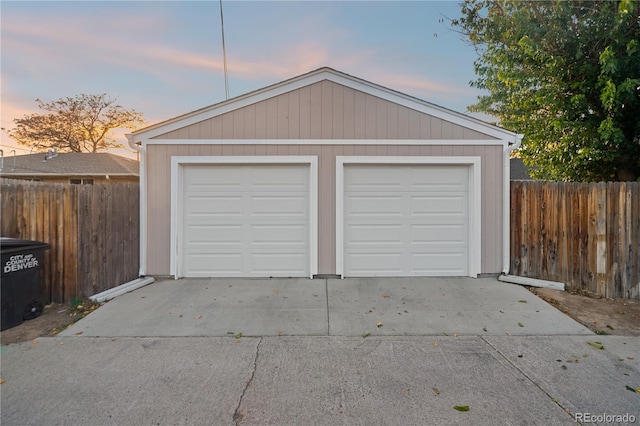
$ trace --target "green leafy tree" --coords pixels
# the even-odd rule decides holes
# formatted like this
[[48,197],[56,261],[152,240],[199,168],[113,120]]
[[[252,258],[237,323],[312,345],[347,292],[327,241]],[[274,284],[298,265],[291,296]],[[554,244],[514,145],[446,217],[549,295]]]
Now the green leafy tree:
[[31,114],[14,120],[17,126],[9,131],[9,135],[22,145],[26,145],[41,151],[56,147],[62,152],[96,152],[112,148],[123,147],[114,138],[113,129],[135,129],[144,124],[143,114],[132,109],[126,109],[116,103],[115,99],[108,98],[106,94],[92,95],[81,94],[71,98],[61,98],[56,101],[46,102],[36,99],[40,109],[47,112],[43,114]]
[[526,164],[534,168],[532,174],[539,179],[564,181],[635,180],[640,176],[640,5],[634,0],[612,1],[601,0],[569,1],[465,0],[461,6],[461,18],[452,20],[452,26],[474,45],[479,55],[474,66],[477,78],[471,85],[484,90],[489,94],[480,96],[477,103],[468,108],[472,111],[487,113],[498,117],[502,126],[525,135],[520,154]]

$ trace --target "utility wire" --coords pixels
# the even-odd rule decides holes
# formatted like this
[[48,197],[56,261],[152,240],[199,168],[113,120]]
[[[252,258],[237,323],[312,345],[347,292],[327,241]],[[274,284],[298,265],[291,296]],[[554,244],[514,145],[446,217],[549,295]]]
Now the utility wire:
[[224,22],[223,15],[222,0],[219,1],[220,9],[220,16],[221,24],[222,40],[223,62],[224,72],[225,90],[226,100],[230,99],[229,98],[229,91],[228,76],[227,65],[226,50],[224,32]]

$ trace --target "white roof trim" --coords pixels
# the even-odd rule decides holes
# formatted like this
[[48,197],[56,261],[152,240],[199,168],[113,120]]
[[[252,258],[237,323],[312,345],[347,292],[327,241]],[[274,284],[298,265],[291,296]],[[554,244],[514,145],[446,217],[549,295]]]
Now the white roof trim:
[[500,139],[506,143],[515,143],[516,137],[515,133],[468,116],[418,99],[367,81],[325,67],[311,72],[223,102],[136,131],[132,133],[134,142],[152,138],[217,116],[324,80],[331,81],[403,106]]
[[462,139],[430,139],[426,140],[418,139],[148,139],[142,141],[143,145],[255,145],[440,145],[444,146],[465,145],[497,145],[501,146],[505,145],[505,141],[497,139],[466,140]]
[[52,178],[80,177],[98,177],[103,176],[126,177],[139,177],[139,173],[117,173],[103,172],[95,173],[97,172],[79,173],[65,173],[43,172],[0,172],[0,177],[9,178],[13,176],[34,176]]

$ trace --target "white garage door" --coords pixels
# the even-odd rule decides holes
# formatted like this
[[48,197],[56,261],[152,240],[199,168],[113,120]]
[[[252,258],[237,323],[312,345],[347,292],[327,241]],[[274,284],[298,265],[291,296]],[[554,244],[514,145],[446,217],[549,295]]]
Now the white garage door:
[[189,165],[183,167],[182,190],[182,231],[179,240],[182,277],[289,277],[309,277],[309,165],[275,165]]
[[344,275],[353,277],[374,276],[467,276],[469,271],[469,167],[464,165],[346,165],[344,171]]

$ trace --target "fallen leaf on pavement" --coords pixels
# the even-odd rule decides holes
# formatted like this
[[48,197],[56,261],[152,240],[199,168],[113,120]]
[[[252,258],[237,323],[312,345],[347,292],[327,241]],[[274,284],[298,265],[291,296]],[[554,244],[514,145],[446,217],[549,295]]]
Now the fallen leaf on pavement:
[[640,388],[636,389],[628,385],[626,385],[626,389],[635,393],[640,393]]
[[35,345],[37,345],[39,343],[38,340],[33,340],[32,344],[33,343]]
[[604,349],[604,346],[599,342],[591,342],[589,341],[586,343],[593,347],[597,349]]
[[80,332],[76,332],[75,335],[79,335],[83,334],[83,331],[78,331]]
[[0,380],[0,384],[3,384],[5,381],[6,380]]
[[362,337],[365,338],[369,336],[370,336],[370,332],[367,332],[363,334]]
[[467,405],[457,405],[453,407],[453,408],[458,411],[465,412],[470,410],[470,407]]
[[439,389],[435,387],[432,387],[433,392],[437,395],[441,394],[440,393]]
[[436,340],[433,344],[434,347],[438,347],[438,343]]
[[383,326],[383,323],[381,322],[377,322],[376,326],[379,328]]

